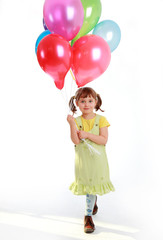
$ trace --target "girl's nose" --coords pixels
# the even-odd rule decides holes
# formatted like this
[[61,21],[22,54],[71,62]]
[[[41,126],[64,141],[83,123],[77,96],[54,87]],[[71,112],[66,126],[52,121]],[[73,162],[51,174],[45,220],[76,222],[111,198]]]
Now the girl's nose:
[[88,106],[88,102],[85,102],[85,106]]

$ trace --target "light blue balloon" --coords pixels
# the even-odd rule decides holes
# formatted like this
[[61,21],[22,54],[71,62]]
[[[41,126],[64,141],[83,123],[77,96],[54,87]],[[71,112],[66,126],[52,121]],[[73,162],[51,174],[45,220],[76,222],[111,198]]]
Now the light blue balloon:
[[117,47],[118,46],[121,39],[121,31],[117,23],[111,20],[104,20],[96,25],[93,31],[93,34],[102,37],[108,44],[110,48],[111,52],[113,52]]
[[42,32],[37,39],[35,46],[35,52],[37,55],[37,48],[41,40],[46,36],[52,33],[48,30],[47,30],[43,32]]

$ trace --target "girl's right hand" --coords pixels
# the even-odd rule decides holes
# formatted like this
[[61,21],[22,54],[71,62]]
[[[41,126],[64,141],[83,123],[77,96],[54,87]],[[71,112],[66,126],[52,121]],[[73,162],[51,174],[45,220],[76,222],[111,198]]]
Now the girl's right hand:
[[73,116],[69,115],[67,116],[67,120],[69,124],[74,123],[75,123],[75,120]]

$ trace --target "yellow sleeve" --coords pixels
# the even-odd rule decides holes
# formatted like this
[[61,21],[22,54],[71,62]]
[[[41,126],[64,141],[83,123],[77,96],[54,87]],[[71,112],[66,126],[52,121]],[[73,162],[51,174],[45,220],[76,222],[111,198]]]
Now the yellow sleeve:
[[100,120],[99,121],[99,128],[105,127],[109,127],[110,125],[110,124],[104,116],[101,116]]
[[79,131],[79,127],[75,118],[75,122],[77,126],[77,127]]

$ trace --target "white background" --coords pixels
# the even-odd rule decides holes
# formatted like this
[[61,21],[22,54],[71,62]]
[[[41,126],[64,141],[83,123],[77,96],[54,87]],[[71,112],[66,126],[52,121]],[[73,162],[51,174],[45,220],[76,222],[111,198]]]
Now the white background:
[[[112,60],[106,72],[100,77],[87,85],[94,88],[102,97],[104,113],[111,125],[109,129],[109,137],[107,148],[112,181],[117,191],[98,198],[99,212],[94,219],[97,228],[95,234],[87,236],[83,232],[83,221],[85,202],[85,198],[75,196],[67,189],[74,179],[74,148],[69,136],[69,128],[66,118],[68,111],[63,96],[67,92],[69,98],[72,79],[70,72],[67,76],[65,84],[66,90],[61,91],[56,88],[51,78],[43,72],[38,63],[35,53],[35,42],[40,33],[44,31],[42,21],[44,0],[18,0],[11,1],[0,0],[0,6],[0,147],[0,237],[4,240],[32,239],[37,240],[48,239],[101,239],[150,240],[163,238],[162,221],[163,208],[162,165],[163,155],[162,151],[163,143],[163,113],[162,109],[163,95],[163,64],[162,59],[163,53],[162,16],[163,1],[159,0],[151,1],[114,0],[114,1],[101,0],[102,6],[102,14],[100,20],[109,19],[114,20],[120,26],[122,37],[119,47],[112,53]],[[76,90],[75,83],[73,82],[72,94]]]

